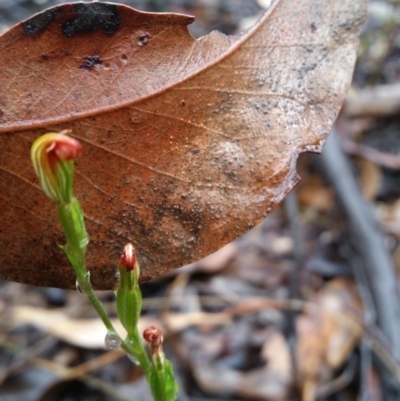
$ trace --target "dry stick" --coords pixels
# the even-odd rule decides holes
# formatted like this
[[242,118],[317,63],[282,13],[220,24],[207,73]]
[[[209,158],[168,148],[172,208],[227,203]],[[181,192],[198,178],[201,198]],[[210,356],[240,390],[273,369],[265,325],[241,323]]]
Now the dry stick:
[[352,381],[353,381],[356,374],[357,365],[354,354],[341,374],[337,377],[327,383],[321,384],[317,387],[315,394],[316,394],[316,399],[326,399],[331,395],[339,392],[349,386]]
[[[375,304],[370,289],[370,284],[361,260],[354,257],[354,251],[349,249],[351,248],[346,246],[346,252],[348,249],[348,259],[352,261],[351,263],[361,300],[362,300],[364,311],[363,317],[365,326],[369,331],[374,332],[375,325],[377,318]],[[373,346],[367,335],[364,334],[364,338],[360,345],[360,388],[359,401],[371,401],[371,387],[369,383],[369,374],[372,364],[372,350]],[[399,377],[397,367],[391,371],[394,377]],[[391,363],[385,365],[390,371]]]
[[371,117],[372,116],[388,116],[397,114],[400,110],[400,83],[395,83],[391,84],[379,85],[362,89],[358,89],[352,88],[347,95],[344,108],[345,113],[348,117],[365,116]]
[[[289,193],[284,202],[287,219],[289,223],[292,237],[294,241],[293,254],[294,261],[293,266],[293,270],[290,275],[289,288],[289,298],[294,299],[300,298],[299,284],[300,282],[300,273],[304,260],[304,256],[302,250],[302,232],[299,221],[299,213],[297,191],[294,190]],[[296,313],[293,309],[287,308],[287,320],[288,322],[286,335],[290,349],[290,357],[294,372],[298,373],[298,366],[295,354],[295,349],[296,345],[295,341],[296,331],[295,323]]]
[[[331,133],[321,157],[322,163],[326,174],[335,189],[338,198],[342,205],[347,217],[351,239],[355,248],[363,262],[362,266],[369,281],[371,293],[374,299],[377,315],[378,325],[386,337],[392,348],[393,356],[400,360],[400,303],[396,285],[397,281],[394,268],[389,254],[384,244],[383,237],[370,206],[362,196],[347,159],[340,145],[339,139],[334,129]],[[400,397],[400,384],[387,374],[383,374],[382,378],[384,382],[386,401],[398,401]]]
[[285,203],[284,203],[288,221],[290,226],[291,234],[294,241],[293,247],[294,269],[291,274],[290,281],[290,298],[296,299],[300,298],[299,286],[300,278],[300,269],[302,268],[304,261],[304,256],[302,248],[302,232],[299,221],[299,211],[297,195],[297,190],[292,190],[285,199]]
[[380,166],[390,168],[388,169],[400,170],[400,155],[396,155],[380,151],[373,148],[356,142],[346,138],[343,140],[342,145],[346,153],[354,155],[359,156],[372,162]]

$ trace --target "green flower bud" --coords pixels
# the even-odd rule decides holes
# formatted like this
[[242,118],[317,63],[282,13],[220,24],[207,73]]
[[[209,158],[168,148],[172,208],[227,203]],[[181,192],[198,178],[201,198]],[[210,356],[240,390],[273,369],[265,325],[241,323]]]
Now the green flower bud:
[[[122,255],[119,261],[119,268],[121,275],[121,286],[128,288],[133,288],[133,286],[137,285],[140,274],[140,267],[136,257],[136,252],[132,244],[128,243],[125,247]],[[122,275],[124,275],[124,279],[123,281]],[[131,277],[131,281],[127,280]],[[122,274],[127,273],[129,274]]]
[[175,401],[179,391],[179,387],[175,379],[172,364],[167,360],[163,351],[162,342],[163,344],[163,336],[162,331],[153,326],[146,329],[143,334],[145,341],[149,344],[152,362],[152,366],[148,375],[148,379],[154,399],[158,401]]
[[127,330],[128,334],[132,335],[136,329],[140,316],[142,304],[142,296],[138,282],[140,271],[139,263],[136,258],[136,254],[135,250],[131,244],[127,244],[121,257],[119,262],[120,280],[119,287],[116,292],[117,308],[118,315],[123,327]]
[[162,345],[163,341],[163,334],[161,330],[153,326],[152,326],[143,331],[143,336],[144,340],[149,344],[151,356],[154,365],[158,367],[158,368],[162,368],[164,364],[165,360],[165,356]]

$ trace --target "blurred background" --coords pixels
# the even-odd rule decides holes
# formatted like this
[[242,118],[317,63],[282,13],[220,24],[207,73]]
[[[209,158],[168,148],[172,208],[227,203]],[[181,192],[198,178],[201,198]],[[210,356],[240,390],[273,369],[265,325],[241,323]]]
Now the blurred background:
[[[180,383],[179,401],[234,400],[274,400],[389,401],[400,400],[400,305],[397,293],[400,273],[400,0],[377,0],[370,2],[369,17],[363,33],[353,83],[330,139],[322,155],[303,154],[298,161],[298,171],[303,180],[276,211],[246,235],[203,260],[143,285],[144,305],[141,323],[143,328],[154,324],[164,330],[166,352],[173,363]],[[34,287],[3,281],[0,286],[0,401],[19,401],[88,400],[93,401],[152,400],[140,370],[118,349],[106,349],[104,342],[106,331],[86,300],[75,291]],[[217,29],[230,35],[253,25],[269,1],[263,0],[132,0],[120,2],[145,11],[168,11],[196,15],[196,22],[189,27],[194,37],[199,37]],[[0,0],[0,33],[43,9],[65,2],[60,0]],[[111,315],[115,314],[112,292],[99,293]]]

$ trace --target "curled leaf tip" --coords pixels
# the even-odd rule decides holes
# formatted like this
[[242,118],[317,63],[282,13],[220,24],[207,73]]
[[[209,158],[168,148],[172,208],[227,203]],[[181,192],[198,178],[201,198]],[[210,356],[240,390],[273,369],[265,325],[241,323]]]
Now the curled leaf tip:
[[72,198],[73,166],[72,160],[82,151],[82,145],[77,140],[67,135],[71,130],[66,130],[59,133],[48,133],[41,136],[35,140],[31,148],[31,160],[43,192],[50,198],[59,203],[69,203]]

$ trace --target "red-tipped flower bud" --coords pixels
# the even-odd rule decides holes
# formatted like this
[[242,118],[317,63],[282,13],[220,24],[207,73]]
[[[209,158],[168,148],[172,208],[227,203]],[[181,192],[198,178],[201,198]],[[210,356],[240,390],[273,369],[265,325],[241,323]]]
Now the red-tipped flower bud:
[[77,140],[66,135],[70,131],[66,130],[59,133],[48,133],[36,139],[31,148],[31,159],[42,190],[48,197],[59,203],[69,203],[72,198],[73,167],[72,160],[81,152],[82,146]]
[[173,401],[175,400],[179,390],[179,386],[175,380],[172,364],[166,358],[162,347],[163,339],[163,335],[162,331],[153,326],[144,330],[143,337],[148,344],[149,344],[152,362],[150,373],[148,375],[148,380],[152,389],[153,399],[160,400]]
[[128,333],[133,333],[136,329],[137,323],[140,316],[142,302],[142,298],[138,282],[140,271],[140,267],[136,257],[136,253],[132,244],[128,243],[125,247],[122,256],[120,257],[119,264],[120,280],[118,288],[116,291],[117,305],[117,309],[120,320],[122,324]]
[[143,337],[147,343],[151,344],[149,345],[156,348],[161,346],[163,342],[163,334],[161,330],[153,326],[149,327],[150,328],[145,329],[143,333]]
[[162,345],[163,343],[163,334],[161,330],[153,326],[152,326],[144,330],[143,335],[144,340],[149,344],[151,355],[154,363],[158,365],[163,365],[165,358],[165,354],[164,354]]
[[135,269],[136,262],[136,252],[132,244],[128,243],[125,247],[122,255],[120,258],[119,262],[120,266],[125,268],[127,271],[131,271]]

